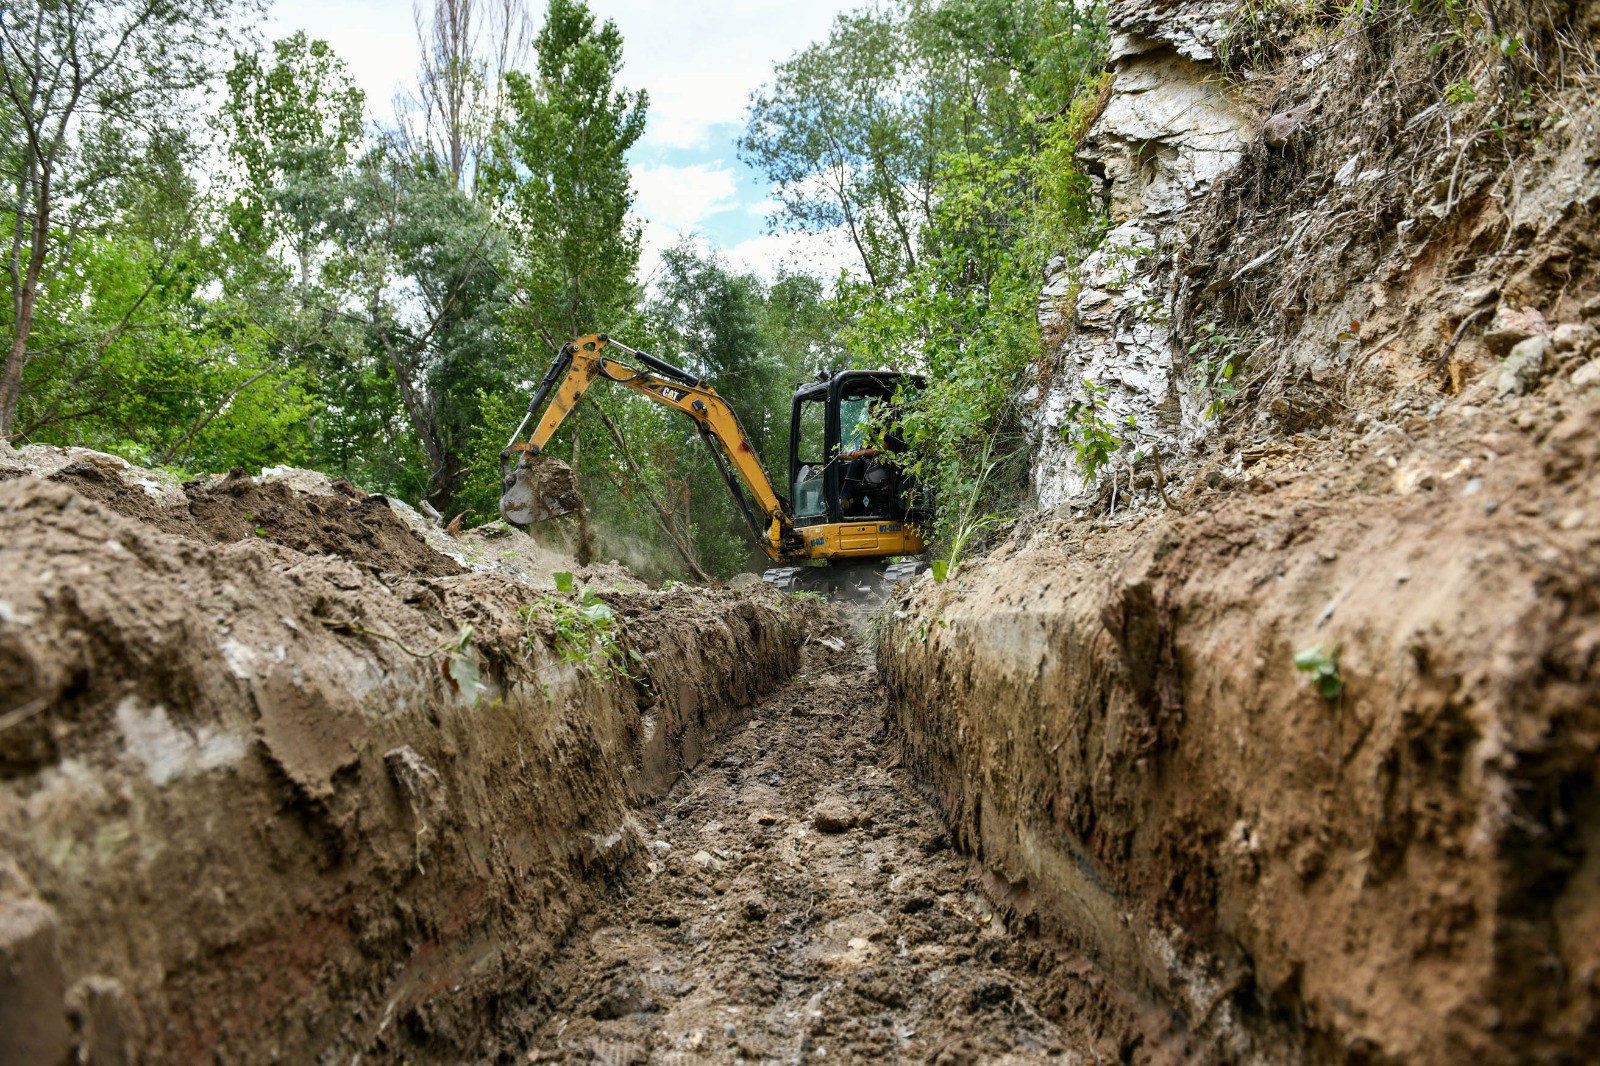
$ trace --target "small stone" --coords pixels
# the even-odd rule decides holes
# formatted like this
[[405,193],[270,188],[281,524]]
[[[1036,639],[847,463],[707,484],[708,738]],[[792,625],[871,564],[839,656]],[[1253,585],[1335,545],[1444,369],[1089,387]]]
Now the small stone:
[[1494,355],[1503,356],[1510,352],[1519,344],[1535,336],[1547,334],[1549,326],[1541,312],[1534,308],[1526,307],[1519,311],[1503,306],[1498,309],[1490,326],[1484,336],[1485,344]]
[[1485,514],[1491,515],[1497,512],[1500,507],[1500,502],[1496,499],[1491,498],[1485,501],[1484,506],[1484,510]]
[[1299,126],[1310,109],[1310,104],[1272,115],[1263,126],[1263,138],[1266,144],[1275,148],[1281,148],[1285,146],[1295,130]]
[[763,809],[755,812],[750,816],[750,820],[761,826],[771,826],[776,824],[778,820],[777,815],[768,810]]
[[858,824],[858,814],[838,800],[825,800],[814,810],[812,819],[814,827],[820,832],[827,834],[835,834],[844,833]]
[[709,868],[714,860],[712,855],[704,849],[694,854],[692,861],[703,868]]
[[1575,387],[1584,389],[1593,388],[1600,385],[1600,359],[1594,359],[1577,368],[1571,375],[1571,382]]
[[1481,492],[1484,486],[1482,478],[1471,478],[1466,483],[1462,491],[1463,497],[1469,497],[1477,494]]
[[1584,524],[1585,518],[1585,513],[1580,510],[1574,510],[1565,515],[1559,523],[1559,528],[1564,531],[1572,531],[1578,529]]
[[1537,385],[1544,369],[1545,355],[1548,344],[1547,338],[1541,335],[1529,337],[1515,345],[1501,367],[1496,384],[1496,394],[1502,399],[1515,395],[1523,395],[1532,391]]
[[1564,323],[1556,327],[1551,336],[1551,345],[1556,353],[1584,352],[1600,338],[1600,333],[1592,326],[1585,323]]
[[1474,310],[1499,296],[1499,287],[1491,285],[1468,291],[1462,297],[1455,307],[1455,314],[1457,318],[1464,318]]

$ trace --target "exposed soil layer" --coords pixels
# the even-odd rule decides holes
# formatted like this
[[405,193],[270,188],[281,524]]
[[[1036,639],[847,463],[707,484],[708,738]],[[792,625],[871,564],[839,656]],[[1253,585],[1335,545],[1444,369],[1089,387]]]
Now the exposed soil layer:
[[951,850],[939,815],[913,789],[882,716],[882,697],[870,656],[837,636],[808,644],[799,676],[755,708],[745,726],[640,819],[648,827],[646,852],[575,932],[494,1050],[506,1061],[705,1062],[1121,1062],[1131,1047],[1086,1033],[1135,1033],[1125,1008],[1089,968],[1006,929],[965,858]]
[[0,1062],[56,1064],[75,1052],[83,1061],[336,1061],[463,1057],[492,1031],[502,989],[527,985],[601,886],[640,845],[629,811],[666,790],[711,741],[794,669],[808,605],[766,593],[600,591],[615,614],[615,655],[600,655],[572,602],[497,574],[469,573],[431,550],[376,496],[307,494],[237,476],[174,493],[91,463],[49,481],[23,474],[0,481],[0,1004]]
[[426,545],[390,508],[386,497],[368,494],[343,479],[331,483],[337,494],[299,493],[284,481],[258,480],[238,470],[210,483],[188,482],[180,492],[157,497],[114,472],[89,461],[76,461],[50,474],[48,480],[68,486],[76,492],[142,524],[172,535],[220,545],[258,538],[288,547],[305,555],[337,555],[369,570],[404,572],[420,578],[462,573],[464,569]]
[[[942,585],[921,584],[879,648],[911,771],[934,787],[957,842],[1008,885],[1010,912],[1095,960],[1120,986],[1183,1019],[1166,1048],[1207,1061],[1485,1063],[1590,1061],[1600,1030],[1600,401],[1556,380],[1534,396],[1486,402],[1482,389],[1434,412],[1291,440],[1255,456],[1243,475],[1195,476],[1174,510],[1045,523]],[[1339,684],[1320,694],[1294,660],[1312,649]],[[1150,1038],[1135,1059],[1153,1057],[1162,1040]]]

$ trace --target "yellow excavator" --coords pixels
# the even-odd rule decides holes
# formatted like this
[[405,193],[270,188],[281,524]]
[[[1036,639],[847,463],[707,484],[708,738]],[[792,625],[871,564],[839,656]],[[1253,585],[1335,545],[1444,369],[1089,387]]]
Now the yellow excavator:
[[[762,552],[777,565],[766,572],[763,580],[783,590],[859,595],[911,580],[928,565],[915,558],[926,551],[923,529],[932,517],[928,496],[894,459],[904,448],[893,419],[895,399],[923,387],[922,378],[891,371],[845,371],[797,386],[792,403],[787,497],[775,489],[732,407],[704,379],[599,333],[566,343],[550,366],[502,456],[505,462],[500,514],[508,523],[523,526],[566,514],[581,506],[570,470],[541,453],[593,383],[602,378],[685,414],[693,421]],[[537,416],[537,422],[525,441],[521,437]]]

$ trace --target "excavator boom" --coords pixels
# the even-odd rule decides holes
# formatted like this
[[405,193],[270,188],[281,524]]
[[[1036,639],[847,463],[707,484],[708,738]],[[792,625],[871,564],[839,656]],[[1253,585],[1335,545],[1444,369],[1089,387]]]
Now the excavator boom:
[[[499,510],[506,521],[524,525],[568,512],[576,506],[566,491],[567,474],[552,473],[553,464],[536,460],[594,382],[603,378],[683,413],[694,421],[726,484],[741,509],[761,549],[774,561],[794,553],[799,541],[784,501],[779,497],[732,408],[711,386],[677,367],[600,334],[590,334],[568,343],[556,356],[529,405],[527,413],[502,455],[515,460],[506,476]],[[641,364],[625,363],[606,354],[610,348]],[[526,441],[518,440],[536,415],[538,420]]]

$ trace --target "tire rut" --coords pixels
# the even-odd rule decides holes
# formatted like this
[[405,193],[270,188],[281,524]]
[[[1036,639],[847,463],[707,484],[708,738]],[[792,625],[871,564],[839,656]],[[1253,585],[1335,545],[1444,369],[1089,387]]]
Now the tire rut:
[[520,1013],[517,1061],[629,1063],[859,1061],[956,1063],[1057,1061],[1067,1054],[1061,1033],[1039,1006],[1060,999],[1050,988],[1057,961],[1045,948],[1009,932],[946,837],[942,822],[898,764],[897,745],[884,727],[882,694],[866,639],[841,627],[807,646],[803,670],[784,688],[755,708],[747,725],[714,748],[662,803],[639,814],[647,841],[644,861],[572,935],[532,1003]]

